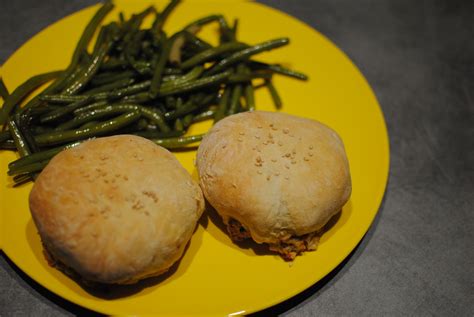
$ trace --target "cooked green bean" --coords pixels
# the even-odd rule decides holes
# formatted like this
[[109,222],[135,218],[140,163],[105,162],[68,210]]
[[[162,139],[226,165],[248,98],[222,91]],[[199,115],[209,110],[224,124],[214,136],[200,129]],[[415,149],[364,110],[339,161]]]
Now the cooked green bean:
[[162,29],[163,26],[166,20],[170,14],[180,2],[180,0],[171,0],[162,12],[157,14],[157,17],[153,24],[152,28],[154,32],[157,32]]
[[148,130],[146,131],[141,131],[133,132],[132,134],[150,139],[158,139],[174,137],[178,137],[184,135],[185,131],[178,131],[174,130],[174,131],[165,132],[154,130]]
[[90,84],[94,86],[99,86],[112,83],[121,80],[127,79],[131,79],[136,77],[136,75],[135,71],[129,70],[125,71],[115,72],[106,72],[99,74],[98,74],[91,80]]
[[70,104],[66,106],[52,111],[40,117],[40,122],[42,123],[46,123],[50,122],[55,121],[69,114],[75,110],[88,104],[94,100],[91,96],[87,96],[87,97],[81,100],[79,100]]
[[57,129],[57,131],[62,131],[70,129],[77,127],[86,122],[97,119],[105,117],[119,113],[124,113],[133,111],[138,112],[158,126],[161,131],[166,132],[170,131],[170,129],[165,122],[164,117],[162,113],[156,109],[153,109],[134,104],[112,104],[114,105],[103,106],[99,106],[89,112],[83,113],[71,120],[61,125]]
[[166,40],[165,44],[161,53],[154,71],[153,77],[151,82],[150,93],[151,97],[154,98],[158,95],[163,75],[163,71],[168,60],[170,54],[171,48],[178,35],[174,34],[170,39]]
[[203,40],[192,33],[190,32],[183,31],[184,34],[186,39],[186,45],[193,49],[199,52],[212,48],[212,45]]
[[81,101],[87,98],[87,96],[81,95],[73,95],[75,96],[64,95],[60,94],[62,95],[44,95],[39,97],[40,100],[48,103],[57,104],[69,104],[69,103]]
[[182,119],[177,118],[174,123],[174,130],[179,131],[184,131],[184,126],[182,121],[180,120]]
[[43,151],[31,154],[32,155],[25,156],[12,162],[8,164],[9,169],[13,171],[17,171],[21,167],[32,164],[32,163],[36,163],[50,159],[63,150],[74,147],[82,143],[83,142],[76,142],[58,147]]
[[254,79],[269,79],[273,76],[269,73],[257,72],[250,72],[252,73],[244,74],[233,74],[229,77],[228,82],[229,83],[237,83],[248,82]]
[[0,111],[0,126],[5,124],[8,118],[14,107],[19,106],[20,102],[36,89],[43,84],[53,79],[59,75],[62,71],[54,71],[34,76],[27,80],[19,86],[6,98]]
[[102,85],[92,89],[86,91],[85,93],[88,95],[92,95],[103,92],[107,92],[115,89],[119,89],[130,86],[131,85],[135,83],[135,79],[133,78],[123,78],[125,79],[117,80],[117,81]]
[[84,88],[91,79],[93,75],[97,72],[99,68],[101,63],[102,63],[111,47],[111,43],[103,43],[100,47],[95,53],[92,57],[92,59],[87,67],[84,67],[83,71],[79,74],[76,80],[64,89],[64,93],[68,95],[72,95],[77,93]]
[[41,171],[49,162],[49,159],[44,161],[32,163],[28,165],[22,166],[14,170],[8,170],[7,174],[11,176],[15,175],[24,174],[28,174]]
[[216,97],[212,94],[207,95],[200,95],[195,98],[191,98],[188,102],[175,110],[167,112],[163,115],[166,120],[173,120],[179,118],[209,105]]
[[210,108],[210,109],[200,113],[192,117],[192,119],[191,123],[195,123],[211,119],[215,118],[214,117],[216,112],[216,108],[214,107]]
[[267,80],[266,83],[266,85],[269,91],[276,109],[281,109],[282,105],[282,102],[280,97],[278,93],[271,80]]
[[7,140],[5,141],[0,143],[0,149],[3,150],[15,150],[17,149],[15,144],[13,140]]
[[238,84],[239,85],[235,85],[232,89],[231,97],[229,107],[227,114],[230,115],[237,113],[239,108],[239,102],[240,98],[242,95],[242,86]]
[[8,128],[15,145],[18,152],[20,156],[21,157],[29,155],[31,151],[19,128],[18,128],[17,124],[14,119],[10,119],[8,122]]
[[194,21],[190,23],[183,28],[183,30],[188,30],[193,29],[196,27],[201,27],[212,22],[217,21],[222,18],[222,15],[209,15]]
[[6,87],[4,82],[2,78],[0,76],[0,95],[4,101],[5,100],[6,100],[9,95],[8,89]]
[[185,115],[182,120],[182,123],[185,130],[190,126],[193,120],[194,116],[192,113],[188,113],[190,114]]
[[218,85],[225,81],[231,74],[230,70],[222,73],[207,77],[198,79],[194,81],[185,82],[177,85],[171,86],[162,87],[159,92],[159,96],[173,95],[171,94],[183,93],[210,86]]
[[267,69],[275,73],[295,78],[301,80],[305,81],[308,80],[308,76],[302,73],[282,66],[277,64],[269,64],[261,62],[255,61],[251,61],[249,66],[259,69]]
[[[277,108],[281,108],[281,100],[272,82],[272,76],[277,73],[306,81],[307,76],[276,64],[269,64],[251,60],[253,55],[289,44],[288,38],[281,38],[251,46],[236,40],[239,22],[236,18],[230,26],[223,15],[217,14],[206,16],[191,22],[168,38],[163,28],[167,18],[180,1],[171,0],[160,14],[151,6],[127,19],[121,13],[118,20],[101,26],[101,22],[114,6],[108,1],[102,6],[88,23],[72,55],[70,63],[64,71],[35,76],[9,94],[0,78],[0,95],[4,100],[4,105],[0,112],[0,125],[9,123],[0,134],[0,149],[9,149],[15,144],[22,158],[9,164],[9,174],[14,176],[15,186],[35,178],[37,174],[51,158],[65,148],[76,145],[76,141],[109,134],[133,134],[140,135],[170,149],[183,148],[202,139],[202,135],[185,136],[190,126],[194,123],[210,119],[216,122],[228,115],[248,110],[255,110],[254,79],[261,79],[268,89]],[[215,47],[197,36],[202,26],[215,22],[219,25],[219,44]],[[20,102],[37,87],[55,76],[55,81],[21,108]],[[142,27],[145,16],[155,13],[156,17],[151,27]],[[98,34],[90,52],[88,48],[97,29]],[[52,77],[38,81],[41,76]],[[32,86],[31,81],[38,83]]]
[[[79,127],[87,122],[119,114],[130,112],[130,110],[126,107],[119,107],[108,105],[104,106],[98,107],[89,112],[82,113],[76,117],[57,126],[55,129],[56,132],[65,131]],[[132,111],[136,110],[135,107]]]
[[230,94],[231,93],[231,89],[230,87],[226,87],[220,99],[218,108],[215,113],[214,120],[214,122],[217,122],[223,118],[224,118],[227,112]]
[[19,175],[15,175],[13,178],[14,183],[13,187],[17,187],[28,182],[32,181],[33,179],[33,177],[29,174],[21,174]]
[[1,131],[0,134],[0,143],[1,143],[11,138],[10,132],[8,131]]
[[245,86],[244,93],[246,102],[247,110],[250,111],[254,111],[256,107],[255,108],[255,103],[254,90],[253,85],[250,83],[249,83]]
[[88,105],[77,109],[73,111],[75,116],[79,116],[79,115],[96,109],[101,108],[111,103],[105,100],[101,100]]
[[217,47],[209,49],[195,55],[189,59],[184,62],[180,65],[181,69],[187,69],[192,67],[212,60],[217,57],[221,56],[223,54],[231,52],[239,51],[249,46],[239,42],[228,42],[230,43],[225,43]]
[[120,128],[130,124],[140,118],[140,112],[133,112],[127,113],[92,127],[88,128],[74,130],[53,132],[51,133],[39,135],[35,137],[37,144],[42,145],[50,145],[59,144],[67,142],[89,138],[95,136],[99,136],[108,133],[112,132]]
[[205,134],[201,134],[197,135],[187,136],[173,138],[157,139],[150,139],[154,142],[159,145],[168,149],[175,149],[184,147],[187,145],[201,141],[204,135]]
[[[44,90],[44,94],[48,94],[57,92],[63,90],[65,86],[66,80],[75,70],[79,62],[82,52],[86,50],[98,26],[108,13],[112,10],[114,6],[111,1],[106,1],[102,7],[97,11],[87,25],[82,34],[74,51],[70,64],[64,72],[59,76],[57,80]],[[33,107],[33,103],[29,105]]]
[[251,56],[265,51],[274,49],[289,44],[289,38],[278,38],[278,39],[267,41],[250,47],[237,52],[233,54],[228,57],[221,60],[209,70],[207,74],[210,75],[214,74],[240,61],[243,61]]

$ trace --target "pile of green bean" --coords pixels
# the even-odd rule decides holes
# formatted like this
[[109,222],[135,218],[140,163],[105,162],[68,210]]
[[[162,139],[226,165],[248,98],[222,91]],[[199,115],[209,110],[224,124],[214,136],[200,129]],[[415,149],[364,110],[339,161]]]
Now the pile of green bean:
[[[230,26],[222,15],[210,15],[194,21],[169,37],[162,28],[169,15],[180,1],[173,0],[160,12],[152,6],[126,20],[121,12],[117,21],[102,26],[102,20],[113,8],[112,2],[106,2],[95,14],[86,27],[75,49],[69,66],[64,70],[37,75],[24,82],[10,94],[0,78],[0,95],[4,101],[0,114],[0,150],[18,150],[20,158],[9,164],[9,173],[17,185],[34,179],[52,157],[64,149],[72,147],[89,138],[117,134],[133,134],[145,137],[168,149],[183,148],[202,139],[202,135],[186,135],[191,124],[206,120],[217,121],[228,115],[255,109],[254,89],[267,86],[277,108],[281,108],[281,100],[272,82],[272,75],[280,74],[303,80],[307,79],[306,75],[275,64],[268,64],[250,59],[256,54],[289,44],[288,38],[280,38],[253,45],[249,45],[237,40],[238,20]],[[212,46],[197,35],[201,28],[213,22],[219,26],[219,46]],[[49,86],[21,107],[23,100],[40,86],[51,81]],[[142,21],[149,15],[155,16],[151,28],[142,28]],[[98,29],[98,34],[91,53],[87,48]],[[254,86],[253,79],[260,79],[261,84]]]

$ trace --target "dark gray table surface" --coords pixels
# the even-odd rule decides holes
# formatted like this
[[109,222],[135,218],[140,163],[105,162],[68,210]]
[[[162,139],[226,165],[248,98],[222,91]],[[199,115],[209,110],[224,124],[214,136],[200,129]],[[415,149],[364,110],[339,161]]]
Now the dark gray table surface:
[[[390,177],[384,200],[374,224],[352,255],[326,278],[298,296],[260,313],[261,316],[285,315],[296,316],[388,315],[393,316],[474,316],[474,6],[472,1],[398,1],[304,0],[294,1],[263,0],[262,2],[297,17],[323,33],[348,54],[369,81],[383,109],[390,136],[391,156]],[[58,0],[38,1],[29,0],[15,1],[0,0],[0,64],[4,62],[20,45],[49,24],[73,12],[96,2],[92,0],[62,1]],[[23,274],[5,255],[0,253],[0,316],[23,315],[89,315],[93,313],[70,303],[47,291]]]

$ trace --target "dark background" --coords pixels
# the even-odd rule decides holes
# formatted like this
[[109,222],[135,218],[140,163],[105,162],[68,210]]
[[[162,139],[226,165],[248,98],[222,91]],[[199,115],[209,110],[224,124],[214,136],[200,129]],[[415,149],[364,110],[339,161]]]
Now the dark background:
[[[390,134],[391,156],[390,178],[384,200],[374,224],[353,254],[325,279],[301,294],[260,314],[264,316],[282,315],[289,316],[335,315],[470,316],[474,314],[474,32],[474,1],[394,1],[309,0],[287,1],[265,0],[261,2],[284,11],[307,23],[328,37],[349,55],[369,81],[382,107]],[[97,2],[92,0],[0,1],[0,64],[33,35],[48,25],[71,13]],[[0,252],[0,316],[23,315],[42,315],[55,316],[87,314],[91,312],[64,301],[35,283],[20,271]]]

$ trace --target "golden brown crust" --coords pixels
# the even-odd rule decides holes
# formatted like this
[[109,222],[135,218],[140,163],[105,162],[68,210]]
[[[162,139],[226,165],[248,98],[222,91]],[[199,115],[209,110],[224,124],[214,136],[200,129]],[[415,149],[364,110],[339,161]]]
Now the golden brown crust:
[[240,222],[250,233],[255,242],[277,245],[292,238],[315,232],[322,228],[332,216],[339,211],[349,198],[351,191],[351,183],[348,163],[343,144],[338,135],[330,128],[318,122],[281,113],[262,112],[257,111],[230,116],[218,122],[205,137],[198,150],[197,161],[201,187],[206,198],[222,217],[226,225],[232,217]]
[[38,177],[30,194],[30,210],[43,242],[53,257],[80,274],[84,279],[104,283],[133,283],[143,278],[157,275],[165,271],[181,256],[204,209],[204,202],[201,190],[191,177],[170,152],[143,138],[127,135],[121,135],[88,141],[74,148],[66,150],[55,156]]

